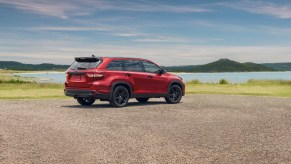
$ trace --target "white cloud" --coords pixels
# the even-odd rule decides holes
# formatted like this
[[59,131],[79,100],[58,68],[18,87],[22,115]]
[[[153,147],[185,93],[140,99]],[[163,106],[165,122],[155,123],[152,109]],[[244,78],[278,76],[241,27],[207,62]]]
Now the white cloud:
[[113,5],[108,8],[108,9],[121,10],[133,11],[146,12],[161,12],[180,13],[188,13],[205,12],[209,12],[212,10],[204,8],[195,6],[194,5],[182,6],[174,6],[166,5],[155,3],[146,4],[136,3],[126,3],[123,5],[120,6],[122,7],[118,7]]
[[233,8],[243,10],[252,13],[260,14],[269,15],[282,19],[290,19],[291,17],[291,4],[275,4],[270,2],[262,1],[253,1],[245,0],[247,1],[233,2],[227,2],[219,3],[219,5],[220,5]]
[[16,0],[10,1],[4,0],[0,0],[0,3],[10,5],[15,7],[18,9],[44,15],[62,18],[63,19],[67,19],[69,15],[84,15],[88,14],[88,9],[87,11],[83,9],[74,3],[69,1],[65,1],[47,0]]
[[110,10],[123,11],[146,12],[158,12],[181,13],[187,13],[204,12],[208,12],[211,10],[196,6],[174,6],[159,4],[151,4],[140,1],[139,2],[119,1],[92,0],[61,0],[63,1],[55,0],[10,0],[12,1],[6,0],[0,0],[0,3],[13,6],[21,10],[28,11],[34,13],[39,14],[67,19],[71,16],[90,15],[95,11]]
[[186,40],[173,38],[145,38],[143,39],[135,39],[132,41],[141,42],[149,42],[164,43],[186,43],[190,41]]
[[109,56],[132,57],[140,57],[150,59],[162,65],[192,65],[203,64],[223,58],[227,58],[241,62],[255,62],[259,63],[272,62],[291,62],[291,50],[290,46],[193,46],[177,45],[173,46],[167,45],[160,45],[126,46],[103,44],[80,44],[76,41],[65,41],[60,40],[34,41],[20,42],[9,47],[5,46],[0,46],[0,56],[1,60],[12,60],[30,63],[40,63],[44,62],[49,63],[66,64],[70,64],[75,56],[89,56],[94,53],[97,56]]
[[[190,42],[190,39],[178,37],[173,37],[161,35],[153,34],[138,32],[134,29],[128,28],[129,27],[118,26],[100,25],[98,26],[90,27],[70,26],[53,26],[35,27],[31,28],[31,30],[35,30],[54,31],[102,31],[107,32],[103,34],[106,34],[114,36],[132,38],[136,38],[131,41],[138,42],[150,42],[171,43],[185,43]],[[204,38],[202,42],[206,41]],[[197,42],[197,41],[198,40],[194,41]],[[201,40],[198,41],[201,42]]]
[[134,32],[121,32],[117,33],[113,33],[111,34],[115,36],[128,37],[136,37],[145,36],[149,36],[149,34]]
[[35,27],[30,29],[35,30],[53,31],[110,31],[109,28],[109,27],[102,26],[88,27],[72,26],[47,26],[43,27]]
[[291,28],[286,28],[278,26],[257,25],[255,24],[244,25],[240,24],[233,24],[221,22],[217,22],[204,20],[195,20],[191,22],[192,26],[196,26],[195,27],[199,26],[207,28],[210,28],[211,30],[226,31],[237,32],[252,33],[257,34],[262,33],[266,35],[278,35],[291,36]]
[[143,38],[133,39],[133,41],[138,42],[145,42],[162,43],[189,43],[190,41],[190,39],[178,37],[174,37],[159,35],[147,35],[147,36]]

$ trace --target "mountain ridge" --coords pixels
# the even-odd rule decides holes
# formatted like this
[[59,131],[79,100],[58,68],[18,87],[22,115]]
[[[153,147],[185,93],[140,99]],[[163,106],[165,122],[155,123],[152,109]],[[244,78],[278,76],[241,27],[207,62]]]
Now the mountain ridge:
[[[223,58],[213,62],[207,64],[199,65],[195,65],[173,66],[164,66],[165,69],[170,72],[250,72],[271,71],[291,71],[291,63],[267,63],[259,64],[251,62],[248,62],[242,63],[228,59]],[[40,71],[61,70],[65,70],[70,66],[68,65],[60,65],[48,63],[36,64],[27,64],[19,62],[13,61],[0,61],[0,69],[16,70],[33,71]]]
[[68,65],[59,65],[47,63],[37,64],[25,64],[20,62],[12,61],[0,61],[0,69],[16,70],[31,71],[37,71],[54,70],[63,70],[68,68],[70,66]]
[[174,72],[251,72],[270,71],[279,71],[272,68],[267,67],[262,65],[250,62],[242,63],[237,62],[232,60],[226,59],[220,59],[218,60],[207,64],[201,65],[196,65],[180,66],[164,67],[166,70]]
[[291,63],[285,62],[281,63],[264,63],[260,64],[270,68],[281,71],[291,71]]

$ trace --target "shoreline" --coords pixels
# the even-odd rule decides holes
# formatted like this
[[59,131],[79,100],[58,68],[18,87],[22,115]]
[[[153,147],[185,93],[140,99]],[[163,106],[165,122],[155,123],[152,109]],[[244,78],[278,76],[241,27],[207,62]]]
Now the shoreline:
[[16,73],[12,73],[13,75],[22,74],[29,74],[27,75],[32,74],[65,74],[65,72],[51,71],[47,71],[41,72],[43,71],[39,71],[37,72],[30,72]]

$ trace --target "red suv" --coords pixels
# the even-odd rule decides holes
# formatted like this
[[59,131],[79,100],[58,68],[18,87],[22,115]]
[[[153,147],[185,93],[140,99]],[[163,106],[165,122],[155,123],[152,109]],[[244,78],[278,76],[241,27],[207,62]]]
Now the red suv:
[[75,58],[75,62],[70,66],[66,72],[66,79],[64,92],[66,96],[72,96],[82,105],[92,105],[96,99],[100,99],[102,101],[109,101],[112,106],[119,107],[126,106],[130,98],[135,98],[140,102],[147,102],[151,98],[155,98],[164,97],[167,102],[172,104],[180,102],[185,93],[185,86],[181,77],[168,73],[156,64],[146,59],[134,58],[108,57],[97,57],[94,56],[90,57],[79,57]]

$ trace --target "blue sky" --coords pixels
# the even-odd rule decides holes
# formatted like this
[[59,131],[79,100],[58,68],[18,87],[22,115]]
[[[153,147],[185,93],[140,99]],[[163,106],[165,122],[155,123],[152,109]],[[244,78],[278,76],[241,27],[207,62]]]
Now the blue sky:
[[150,59],[162,65],[176,65],[203,64],[223,58],[227,58],[242,62],[255,62],[259,63],[270,62],[291,62],[291,1],[257,1],[253,0],[245,1],[182,0],[81,0],[0,0],[0,60],[10,60],[28,63],[47,63],[70,64],[75,56],[88,56],[92,54],[99,56],[117,56],[140,57]]

